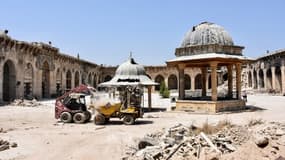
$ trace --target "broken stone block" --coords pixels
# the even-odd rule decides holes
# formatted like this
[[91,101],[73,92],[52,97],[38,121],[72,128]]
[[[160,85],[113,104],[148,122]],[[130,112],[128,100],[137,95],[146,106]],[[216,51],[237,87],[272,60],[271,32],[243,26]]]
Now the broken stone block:
[[285,135],[285,131],[281,130],[282,129],[277,129],[275,134],[276,136],[280,136]]
[[145,137],[139,141],[138,144],[138,148],[139,150],[143,149],[148,146],[154,146],[158,144],[157,140],[153,138],[149,137]]
[[175,139],[168,137],[167,137],[163,139],[164,143],[169,144],[167,145],[174,146],[175,144]]
[[9,145],[3,144],[5,145],[1,145],[0,147],[0,151],[2,151],[6,150],[10,148]]
[[12,144],[11,142],[11,147],[14,148],[18,146],[17,143],[13,142]]
[[269,143],[269,139],[267,137],[258,135],[258,136],[253,137],[255,138],[255,142],[258,147],[262,148],[266,147]]

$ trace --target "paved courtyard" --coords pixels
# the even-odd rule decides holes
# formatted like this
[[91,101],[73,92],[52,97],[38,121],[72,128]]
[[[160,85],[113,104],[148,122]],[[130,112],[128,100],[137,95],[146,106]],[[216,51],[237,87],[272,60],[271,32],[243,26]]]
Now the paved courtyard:
[[[18,143],[18,147],[0,152],[0,159],[4,160],[8,159],[21,160],[56,159],[119,159],[123,156],[126,146],[132,143],[134,139],[144,136],[146,133],[150,133],[165,127],[169,127],[178,123],[189,124],[193,123],[198,125],[207,121],[211,123],[215,123],[221,120],[227,119],[236,124],[247,124],[250,120],[262,118],[267,121],[285,122],[285,97],[279,96],[253,95],[248,95],[248,105],[258,107],[258,109],[235,113],[214,114],[210,115],[202,114],[196,114],[184,112],[153,112],[145,113],[144,119],[138,119],[137,124],[130,126],[123,125],[121,121],[115,119],[105,126],[97,126],[90,122],[86,124],[67,124],[59,123],[54,117],[54,100],[42,101],[43,106],[34,107],[4,106],[0,107],[0,127],[9,132],[0,134],[0,138]],[[170,99],[160,99],[156,93],[153,97],[153,103],[155,107],[166,108],[170,106]]]

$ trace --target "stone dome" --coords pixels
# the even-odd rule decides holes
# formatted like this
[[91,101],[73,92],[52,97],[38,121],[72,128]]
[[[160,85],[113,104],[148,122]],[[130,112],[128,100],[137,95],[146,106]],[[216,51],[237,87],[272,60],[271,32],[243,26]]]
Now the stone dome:
[[199,45],[203,45],[216,44],[230,46],[234,45],[233,41],[231,37],[227,31],[222,27],[216,24],[208,22],[203,22],[198,25],[194,26],[192,29],[187,32],[182,42],[181,47],[194,46]]
[[136,63],[133,58],[129,58],[126,62],[122,63],[117,69],[116,71],[116,75],[122,75],[126,76],[135,75],[146,75],[145,71],[143,66]]
[[130,57],[130,58],[119,66],[116,71],[115,75],[110,81],[99,84],[101,86],[118,86],[137,85],[141,85],[148,86],[157,85],[157,83],[153,82],[147,75],[143,66],[136,63],[133,58]]

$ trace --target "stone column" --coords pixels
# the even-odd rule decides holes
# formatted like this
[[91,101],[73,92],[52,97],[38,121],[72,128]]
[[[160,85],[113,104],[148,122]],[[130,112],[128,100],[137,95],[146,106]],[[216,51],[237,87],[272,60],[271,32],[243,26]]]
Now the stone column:
[[241,63],[237,63],[235,66],[236,66],[236,93],[237,91],[236,96],[237,94],[237,99],[241,99]]
[[206,87],[207,73],[207,67],[201,67],[200,70],[201,68],[202,76],[202,97],[205,97],[206,95],[207,88]]
[[152,97],[151,96],[152,86],[148,86],[148,104],[149,112],[151,110],[152,106]]
[[170,75],[166,76],[161,75],[164,77],[165,86],[169,89],[168,83],[168,79]]
[[185,87],[184,78],[184,74],[185,64],[178,64],[179,80],[179,100],[183,100],[185,97]]
[[16,95],[15,95],[16,97],[14,98],[23,98],[24,96],[24,80],[25,66],[22,64],[18,64],[16,65],[15,63],[15,68],[16,80],[15,78],[16,82],[16,86],[15,84],[16,90]]
[[254,74],[254,70],[252,68],[251,72],[252,78],[251,77],[252,81],[252,87],[250,88],[255,89],[255,81]]
[[3,77],[4,79],[3,72],[4,69],[3,66],[4,68],[3,64],[3,60],[0,59],[0,69],[1,67],[0,72],[0,76],[1,74],[0,79],[0,102],[3,102]]
[[260,84],[259,73],[259,69],[255,72],[257,72],[257,78],[256,76],[257,80],[257,89],[259,90],[261,88]]
[[266,69],[263,69],[264,83],[264,89],[267,90],[267,82]]
[[232,98],[233,83],[233,76],[232,67],[233,69],[232,64],[231,64],[227,66],[228,76],[228,97],[231,98]]
[[191,91],[195,91],[195,76],[191,76],[190,79],[191,77]]
[[60,74],[62,74],[62,89],[64,93],[66,90],[66,71],[64,71]]
[[50,91],[50,95],[57,93],[56,92],[56,70],[52,71],[50,71],[50,87],[49,85],[50,89],[49,88]]
[[275,80],[276,82],[275,78],[276,80],[275,73],[275,66],[273,66],[271,67],[272,79],[272,89],[275,90],[276,89],[276,85],[274,84],[276,83]]
[[35,80],[34,85],[35,85],[34,90],[35,88],[34,92],[34,96],[38,97],[36,98],[41,98],[43,97],[42,92],[42,70],[36,69],[35,70],[35,77],[34,75]]
[[79,71],[79,85],[83,84],[82,83],[82,77]]
[[212,62],[210,63],[211,71],[211,81],[212,93],[211,97],[212,101],[217,101],[217,62]]
[[281,72],[281,82],[282,90],[282,94],[285,94],[285,60],[282,61]]
[[[71,89],[75,87],[75,72],[71,72]],[[92,85],[91,84],[91,86],[92,86]]]

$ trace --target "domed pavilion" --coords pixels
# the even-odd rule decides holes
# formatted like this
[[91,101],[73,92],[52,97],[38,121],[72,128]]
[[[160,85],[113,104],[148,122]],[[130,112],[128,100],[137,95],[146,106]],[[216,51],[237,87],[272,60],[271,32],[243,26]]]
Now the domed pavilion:
[[[204,22],[195,26],[188,31],[185,36],[180,47],[175,50],[176,58],[167,61],[167,66],[177,67],[179,75],[179,94],[178,99],[176,102],[176,110],[182,110],[208,112],[217,112],[231,110],[241,109],[245,107],[245,102],[241,98],[241,65],[249,60],[242,54],[243,46],[239,46],[234,44],[233,40],[227,31],[222,27],[216,24],[207,22]],[[197,97],[193,97],[185,95],[184,69],[188,67],[196,67],[200,68],[202,75],[202,87],[201,94]],[[226,67],[228,75],[227,96],[225,97],[219,97],[217,86],[217,71],[222,67]],[[211,91],[207,94],[206,82],[207,74],[210,74],[211,78]],[[236,90],[234,95],[233,88],[233,82],[236,82],[235,86]],[[232,76],[234,72],[236,76]],[[233,81],[233,77],[235,77],[235,81]]]
[[130,56],[130,58],[119,66],[116,70],[115,75],[111,80],[100,84],[98,85],[103,86],[116,87],[129,86],[137,86],[144,87],[148,88],[148,106],[150,110],[151,108],[151,92],[152,86],[157,85],[159,84],[157,83],[152,81],[147,75],[143,66],[136,63],[134,59]]

